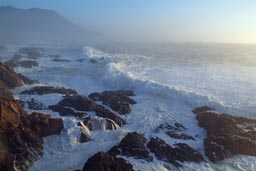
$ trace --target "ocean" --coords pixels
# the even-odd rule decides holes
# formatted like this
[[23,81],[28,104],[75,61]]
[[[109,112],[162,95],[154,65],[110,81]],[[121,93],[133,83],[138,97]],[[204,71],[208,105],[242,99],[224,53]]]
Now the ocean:
[[[75,47],[70,48],[65,46],[55,47],[46,46],[43,56],[38,59],[39,66],[31,69],[16,68],[16,71],[40,82],[39,85],[56,85],[77,90],[79,94],[86,96],[93,92],[101,92],[107,90],[125,89],[134,91],[137,104],[132,107],[132,113],[123,117],[127,124],[116,130],[112,131],[104,130],[91,132],[94,140],[83,144],[79,144],[80,131],[75,124],[80,120],[73,117],[64,117],[65,128],[60,135],[53,135],[44,139],[45,143],[44,154],[40,160],[36,161],[29,171],[49,170],[66,171],[81,169],[86,160],[98,151],[106,151],[116,144],[129,132],[136,131],[145,135],[145,137],[158,136],[170,144],[181,142],[186,142],[192,147],[204,154],[203,140],[206,134],[205,130],[197,126],[195,115],[191,112],[194,108],[206,105],[210,106],[219,112],[256,119],[256,45],[220,44],[188,43],[171,43],[169,44],[128,44]],[[211,171],[215,170],[220,171],[228,170],[243,171],[256,171],[256,157],[239,155],[215,164],[210,162],[201,164],[185,163],[183,170],[193,171],[198,170]],[[178,122],[186,126],[188,134],[197,137],[196,141],[172,139],[165,135],[154,131],[160,124]],[[155,160],[151,163],[131,158],[125,158],[133,164],[135,170],[148,171],[168,171],[162,161]],[[32,95],[46,106],[58,103],[62,97],[55,94],[53,95]],[[17,99],[30,99],[31,96],[18,94],[23,90],[32,87],[27,85],[13,90]],[[49,55],[59,54],[62,59],[70,60],[70,62],[63,62],[53,63]],[[4,60],[10,59],[17,50],[13,48],[4,54]],[[48,113],[55,117],[61,117],[56,113],[46,109],[42,112]],[[28,113],[32,111],[27,109]]]

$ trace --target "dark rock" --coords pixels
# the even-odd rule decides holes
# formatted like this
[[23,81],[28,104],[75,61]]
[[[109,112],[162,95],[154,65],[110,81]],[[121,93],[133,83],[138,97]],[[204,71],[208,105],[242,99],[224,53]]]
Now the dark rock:
[[69,95],[75,95],[78,93],[75,90],[71,89],[67,89],[63,87],[46,86],[38,86],[34,87],[29,90],[25,90],[20,93],[23,94],[35,95],[34,94],[40,95],[56,93],[60,94]]
[[203,106],[201,107],[195,108],[195,109],[191,111],[195,114],[203,113],[209,111],[214,110],[214,109],[208,106]]
[[67,96],[61,101],[57,104],[59,105],[67,107],[71,107],[77,110],[82,111],[95,111],[97,116],[110,119],[120,126],[121,126],[126,123],[121,118],[110,111],[104,108],[104,107],[97,104],[93,101],[85,97],[78,95],[74,96]]
[[43,48],[39,48],[31,47],[32,48],[28,47],[24,47],[19,49],[19,53],[23,54],[27,54],[28,57],[32,59],[37,59],[37,58],[42,56],[41,52],[43,51]]
[[100,152],[88,159],[83,168],[82,171],[134,171],[133,166],[125,160],[124,159],[115,157],[103,152]]
[[28,105],[28,108],[34,110],[41,110],[45,108],[43,104],[33,98],[32,97],[30,101],[27,101]]
[[35,112],[30,115],[31,127],[34,130],[39,134],[42,136],[47,136],[55,134],[60,134],[61,130],[64,128],[64,124],[62,119],[58,118],[51,118],[50,115],[43,114],[41,113],[37,113]]
[[207,131],[207,136],[204,141],[205,152],[210,161],[215,162],[223,160],[237,154],[241,154],[245,155],[256,156],[256,120],[249,119],[241,117],[236,117],[226,114],[218,114],[211,112],[201,112],[195,117],[198,121],[199,126],[205,128]]
[[81,134],[79,140],[80,143],[84,143],[92,140],[91,139],[91,138],[82,133]]
[[133,157],[137,159],[143,159],[147,161],[153,161],[153,157],[149,155],[149,153],[146,149],[145,145],[146,141],[146,138],[142,135],[135,132],[131,132],[133,133],[128,133],[121,141],[117,146],[115,146],[109,150],[109,154],[122,155],[128,156],[129,157]]
[[80,120],[77,124],[77,125],[80,129],[81,133],[79,141],[80,143],[84,143],[93,140],[91,138],[90,131]]
[[187,130],[184,126],[178,123],[173,124],[175,125],[163,124],[161,124],[157,129],[158,132],[163,132],[172,138],[187,140],[195,140],[194,137],[191,136],[184,133],[183,132]]
[[149,143],[147,145],[151,152],[153,152],[158,160],[161,160],[172,164],[177,167],[179,167],[183,166],[179,163],[182,162],[197,162],[195,163],[203,162],[204,160],[201,154],[184,143],[180,143],[175,145],[176,146],[175,148],[167,144],[166,142],[159,138],[151,138]]
[[90,63],[97,63],[97,60],[95,59],[90,59]]
[[15,54],[13,58],[5,62],[4,64],[9,66],[10,67],[15,68],[13,67],[17,67],[19,62],[21,62],[23,57],[21,55]]
[[116,111],[120,114],[127,114],[131,112],[130,104],[136,104],[136,102],[132,99],[128,97],[130,96],[134,96],[134,94],[132,91],[124,90],[118,90],[116,91],[105,91],[101,93],[93,93],[89,95],[89,99],[90,98],[96,101],[101,101],[105,104],[109,106],[112,110]]
[[[1,97],[0,100],[0,140],[1,152],[4,151],[4,158],[0,152],[0,170],[14,170],[13,165],[11,160],[16,159],[15,166],[18,170],[26,171],[33,161],[37,160],[42,153],[43,145],[43,141],[41,135],[45,136],[50,135],[54,133],[58,133],[63,127],[63,121],[60,119],[52,119],[49,115],[37,114],[28,115],[19,105],[17,101],[16,101]],[[4,165],[1,163],[5,163]]]
[[64,59],[60,59],[62,58],[58,55],[51,55],[52,59],[53,57],[52,61],[55,62],[70,62],[70,60]]
[[24,85],[25,84],[31,84],[35,82],[36,81],[31,80],[28,78],[20,74],[18,74],[13,70],[9,67],[5,65],[2,63],[0,63],[0,80],[1,84],[8,88],[13,88]]
[[25,60],[20,62],[19,61],[18,66],[26,68],[31,68],[35,66],[39,66],[39,63],[35,61]]
[[58,105],[51,105],[47,107],[53,111],[57,112],[62,116],[74,116],[82,118],[83,117],[87,115],[85,112],[76,112],[70,108],[65,107],[57,104]]

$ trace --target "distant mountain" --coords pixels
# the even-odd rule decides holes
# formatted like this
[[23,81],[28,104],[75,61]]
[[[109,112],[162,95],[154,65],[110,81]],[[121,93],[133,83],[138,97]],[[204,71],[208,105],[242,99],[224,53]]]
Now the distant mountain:
[[26,9],[20,9],[9,6],[0,6],[0,41],[52,41],[59,42],[66,41],[77,42],[82,41],[88,42],[88,41],[97,39],[97,34],[93,32],[87,30],[77,25],[55,12],[55,11],[36,8]]

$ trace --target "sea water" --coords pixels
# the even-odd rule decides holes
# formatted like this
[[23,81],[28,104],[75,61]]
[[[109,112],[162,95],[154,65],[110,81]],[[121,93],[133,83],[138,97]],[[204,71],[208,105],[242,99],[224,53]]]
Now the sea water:
[[[60,135],[53,135],[44,139],[45,143],[44,154],[40,160],[36,161],[30,169],[31,171],[50,170],[68,171],[82,168],[88,158],[99,151],[106,151],[116,144],[129,132],[136,131],[143,134],[148,139],[152,136],[158,136],[170,144],[184,142],[204,154],[203,140],[206,134],[205,130],[198,127],[195,117],[191,110],[202,105],[208,105],[214,108],[219,112],[226,112],[233,115],[255,118],[256,98],[256,46],[252,45],[208,44],[199,43],[195,44],[187,43],[183,44],[158,44],[111,46],[100,46],[96,48],[88,46],[76,48],[63,47],[46,47],[42,58],[38,58],[39,66],[31,69],[17,68],[15,70],[33,79],[40,81],[40,85],[55,85],[76,89],[80,95],[88,95],[93,92],[99,92],[107,90],[127,89],[135,92],[137,104],[132,106],[132,113],[123,117],[127,124],[114,131],[105,130],[92,132],[93,141],[83,144],[79,144],[80,130],[76,125],[79,119],[72,117],[64,117],[65,128]],[[256,157],[238,155],[232,158],[216,164],[210,162],[206,164],[184,163],[184,168],[178,170],[203,170],[207,171],[218,170],[256,170]],[[196,141],[172,139],[164,134],[154,131],[161,123],[172,123],[178,122],[187,127],[186,133],[196,137]],[[148,171],[167,171],[167,168],[177,169],[156,159],[151,163],[122,156],[133,164],[135,170]],[[62,97],[58,94],[38,96],[33,94],[34,98],[46,105],[56,104]],[[28,99],[32,96],[18,94],[19,92],[32,86],[24,86],[14,90],[14,94],[20,99]],[[70,60],[70,62],[53,62],[49,55],[59,54],[61,58]],[[49,113],[55,117],[61,117],[56,113],[49,110],[44,110],[45,113]],[[6,56],[10,58],[15,51],[13,48]],[[84,62],[78,62],[81,58]],[[27,109],[28,113],[32,111]]]

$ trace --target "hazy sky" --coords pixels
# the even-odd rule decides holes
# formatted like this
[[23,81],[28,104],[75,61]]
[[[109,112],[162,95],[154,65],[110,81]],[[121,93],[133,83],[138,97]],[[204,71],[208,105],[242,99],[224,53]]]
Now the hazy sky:
[[88,29],[96,31],[117,39],[129,41],[191,41],[214,42],[254,43],[256,43],[256,0],[0,0],[0,5],[10,5],[21,8],[30,8],[34,7],[41,8],[52,9],[58,12],[62,15],[79,24],[84,26]]

